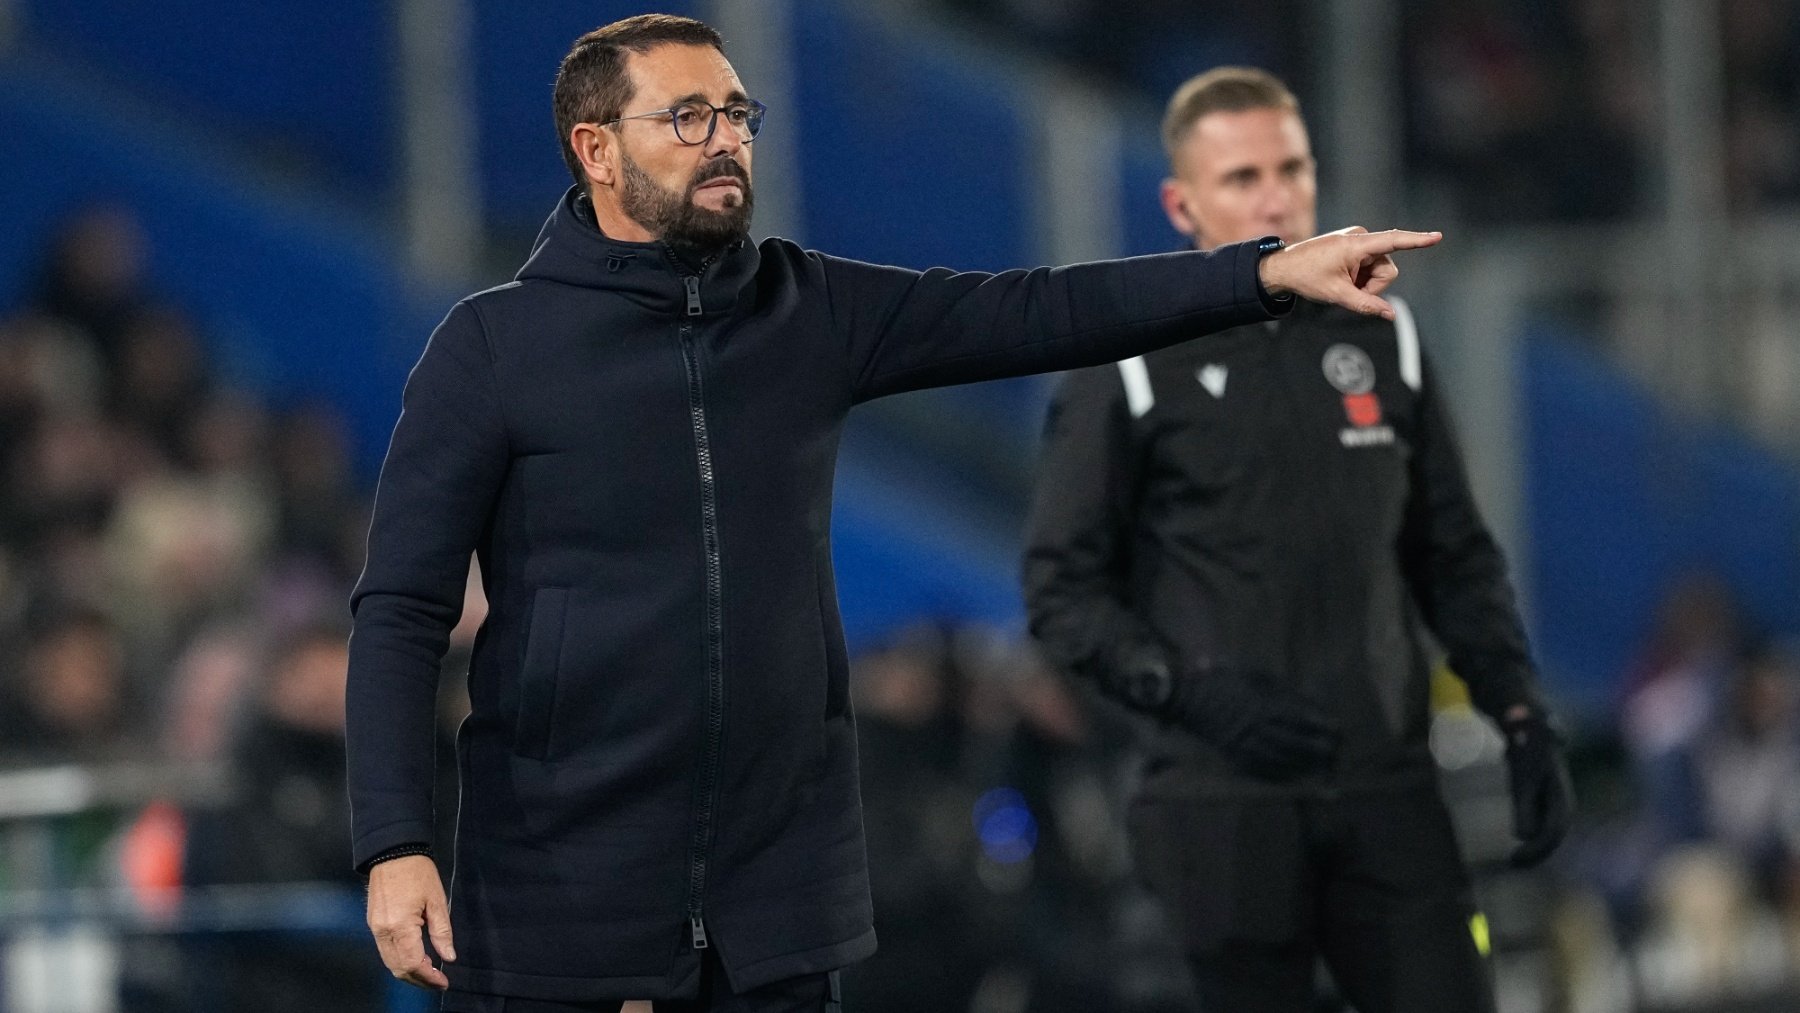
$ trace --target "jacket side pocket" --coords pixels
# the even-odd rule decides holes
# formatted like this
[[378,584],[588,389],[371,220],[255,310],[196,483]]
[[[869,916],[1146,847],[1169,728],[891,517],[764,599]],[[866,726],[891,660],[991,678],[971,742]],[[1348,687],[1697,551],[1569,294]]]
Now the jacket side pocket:
[[849,666],[835,586],[831,557],[828,548],[815,551],[815,581],[828,676],[826,691],[824,718],[829,720],[843,716],[847,706]]
[[515,729],[514,748],[519,755],[542,760],[550,759],[559,664],[563,639],[568,590],[561,588],[542,588],[534,594],[524,658],[520,675],[520,700]]

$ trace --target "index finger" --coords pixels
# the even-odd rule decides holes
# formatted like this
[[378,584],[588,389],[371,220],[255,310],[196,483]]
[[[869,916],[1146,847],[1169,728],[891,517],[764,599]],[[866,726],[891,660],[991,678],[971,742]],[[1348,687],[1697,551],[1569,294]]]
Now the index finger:
[[1417,232],[1401,230],[1388,230],[1380,232],[1368,233],[1355,237],[1366,255],[1373,256],[1399,250],[1424,248],[1435,245],[1442,240],[1443,234],[1437,231],[1427,232]]
[[443,973],[433,966],[425,953],[421,937],[417,929],[412,932],[379,930],[373,933],[383,962],[394,976],[408,983],[422,987],[446,988],[449,983]]

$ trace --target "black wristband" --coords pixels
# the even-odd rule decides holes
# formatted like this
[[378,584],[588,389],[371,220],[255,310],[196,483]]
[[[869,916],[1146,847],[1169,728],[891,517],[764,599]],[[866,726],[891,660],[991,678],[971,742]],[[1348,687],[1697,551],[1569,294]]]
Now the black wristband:
[[1173,672],[1164,651],[1153,643],[1134,641],[1120,646],[1114,653],[1102,677],[1102,688],[1128,706],[1142,712],[1164,716],[1174,690]]
[[[1261,282],[1259,266],[1257,287],[1259,296],[1265,308],[1272,313],[1284,313],[1294,305],[1295,297],[1292,291],[1278,296],[1269,292]],[[1277,236],[1267,236],[1258,241],[1257,249],[1259,265],[1261,260],[1271,254],[1285,249],[1287,244]]]
[[394,859],[418,855],[428,857],[432,857],[432,849],[429,844],[417,843],[406,843],[389,848],[379,853],[363,864],[359,871],[366,877],[374,866]]

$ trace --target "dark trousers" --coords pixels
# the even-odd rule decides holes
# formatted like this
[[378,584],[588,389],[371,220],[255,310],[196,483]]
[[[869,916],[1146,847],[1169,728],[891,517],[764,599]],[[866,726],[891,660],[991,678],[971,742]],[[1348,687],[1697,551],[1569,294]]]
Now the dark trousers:
[[1307,1013],[1314,1008],[1314,972],[1321,957],[1346,998],[1359,1013],[1491,1013],[1495,1009],[1490,968],[1474,937],[1476,907],[1446,810],[1433,786],[1415,790],[1347,795],[1335,800],[1137,800],[1131,809],[1131,831],[1139,871],[1179,929],[1205,1013]]
[[[836,971],[786,979],[742,993],[733,992],[715,957],[709,951],[702,965],[700,989],[696,999],[654,1001],[653,1013],[841,1013],[839,975]],[[573,1002],[549,1001],[451,991],[444,996],[442,1010],[458,1013],[620,1013],[623,1001]]]

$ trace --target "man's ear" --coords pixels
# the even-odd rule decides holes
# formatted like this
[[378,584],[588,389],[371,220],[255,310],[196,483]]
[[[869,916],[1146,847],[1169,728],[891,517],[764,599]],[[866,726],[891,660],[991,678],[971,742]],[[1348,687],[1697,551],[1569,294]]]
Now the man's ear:
[[613,185],[617,177],[617,148],[616,137],[600,126],[590,123],[578,123],[572,127],[570,137],[571,148],[580,162],[590,183],[605,186]]
[[1174,178],[1166,178],[1162,183],[1160,190],[1160,199],[1166,215],[1172,226],[1179,232],[1191,238],[1196,236],[1199,230],[1198,224],[1189,212],[1178,180]]

